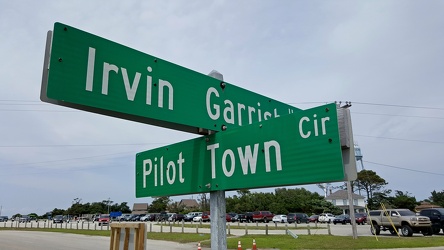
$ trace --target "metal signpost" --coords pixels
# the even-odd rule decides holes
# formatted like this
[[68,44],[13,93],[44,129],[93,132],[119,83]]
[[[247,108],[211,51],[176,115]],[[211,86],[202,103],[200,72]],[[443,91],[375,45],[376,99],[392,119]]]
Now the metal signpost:
[[220,131],[226,128],[242,126],[270,119],[291,113],[300,109],[194,71],[80,30],[61,23],[55,23],[53,32],[48,35],[47,47],[43,72],[41,101],[125,119],[198,134],[207,134],[207,131]]
[[330,104],[303,111],[292,106],[224,82],[221,76],[217,79],[174,64],[61,23],[55,23],[53,32],[48,32],[42,80],[41,101],[129,120],[203,135],[205,136],[136,154],[136,197],[163,196],[210,192],[212,211],[211,217],[212,249],[226,249],[225,216],[225,191],[242,189],[352,180],[356,179],[356,166],[349,113],[337,108],[336,104]]

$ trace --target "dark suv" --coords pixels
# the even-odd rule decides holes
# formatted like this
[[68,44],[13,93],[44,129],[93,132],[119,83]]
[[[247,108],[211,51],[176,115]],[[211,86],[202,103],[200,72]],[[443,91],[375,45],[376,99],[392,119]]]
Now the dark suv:
[[432,229],[434,234],[438,234],[442,228],[443,232],[444,232],[444,208],[427,208],[429,209],[424,209],[420,211],[420,215],[424,216],[429,217],[432,224]]
[[289,213],[287,216],[287,221],[289,224],[294,223],[300,224],[301,223],[307,223],[309,222],[308,219],[309,218],[307,214],[303,213]]

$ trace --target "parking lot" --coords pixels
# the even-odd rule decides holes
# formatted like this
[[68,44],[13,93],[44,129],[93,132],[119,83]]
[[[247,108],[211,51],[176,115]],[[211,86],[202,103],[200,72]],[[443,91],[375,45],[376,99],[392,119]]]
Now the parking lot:
[[[286,234],[288,230],[297,235],[323,235],[328,234],[340,236],[353,236],[352,228],[350,224],[343,225],[341,224],[311,223],[307,224],[304,223],[298,224],[271,223],[245,223],[233,222],[227,224],[227,233],[237,236],[248,234]],[[63,223],[53,223],[47,220],[38,221],[34,221],[26,223],[21,223],[9,221],[7,222],[0,222],[0,227],[15,228],[52,228],[75,229],[100,230],[110,230],[109,225],[104,224],[100,225],[97,223],[87,221]],[[151,222],[147,222],[147,232],[162,232],[166,233],[171,232],[200,233],[210,233],[210,229],[202,226],[209,225],[209,223],[184,222],[182,228],[182,222],[171,223],[167,222],[161,223]],[[372,236],[370,232],[370,225],[357,225],[357,230],[358,236]],[[382,236],[385,232],[381,232]],[[387,232],[388,236],[391,233]],[[417,236],[423,236],[418,234]]]

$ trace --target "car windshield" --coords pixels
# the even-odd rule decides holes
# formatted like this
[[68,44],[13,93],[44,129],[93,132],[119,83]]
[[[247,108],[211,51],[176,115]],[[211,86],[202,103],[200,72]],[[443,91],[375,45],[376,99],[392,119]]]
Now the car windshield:
[[417,215],[413,212],[409,210],[401,210],[399,211],[398,211],[401,216],[414,216]]

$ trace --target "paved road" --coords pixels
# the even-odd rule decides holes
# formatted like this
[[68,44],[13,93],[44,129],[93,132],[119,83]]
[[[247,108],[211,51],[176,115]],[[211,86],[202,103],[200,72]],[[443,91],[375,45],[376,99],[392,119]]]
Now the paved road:
[[[48,232],[26,231],[18,231],[0,230],[0,250],[45,250],[52,249],[57,250],[61,249],[66,250],[108,250],[110,246],[110,238],[101,236],[89,236],[73,234],[53,233]],[[181,244],[173,242],[163,241],[147,240],[147,249],[161,249],[176,250],[197,249],[196,244]]]

